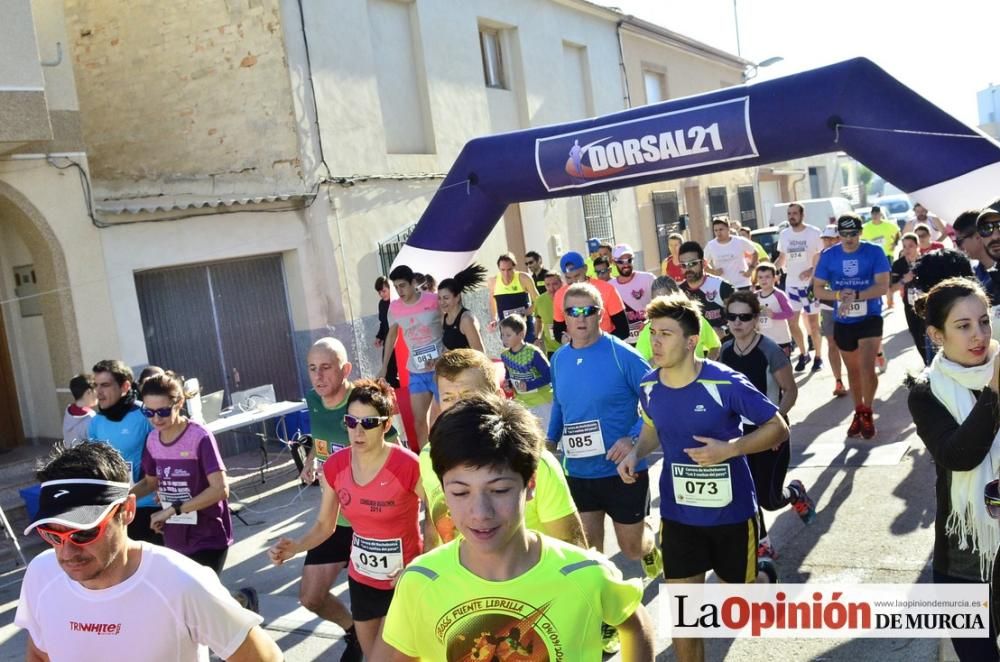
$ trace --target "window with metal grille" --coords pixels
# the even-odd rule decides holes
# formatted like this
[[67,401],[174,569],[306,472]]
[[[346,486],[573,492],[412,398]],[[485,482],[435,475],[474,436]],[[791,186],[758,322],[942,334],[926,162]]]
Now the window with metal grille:
[[754,229],[758,228],[754,187],[751,185],[740,185],[737,189],[737,194],[740,210],[740,219],[741,225]]
[[610,192],[602,192],[588,195],[581,196],[587,239],[598,239],[606,243],[615,244],[614,228]]
[[729,212],[727,191],[726,187],[709,187],[708,192],[709,211],[712,218],[722,215],[728,216]]
[[379,253],[382,270],[382,274],[388,276],[393,262],[400,251],[414,230],[417,225],[413,224],[386,240],[379,243]]

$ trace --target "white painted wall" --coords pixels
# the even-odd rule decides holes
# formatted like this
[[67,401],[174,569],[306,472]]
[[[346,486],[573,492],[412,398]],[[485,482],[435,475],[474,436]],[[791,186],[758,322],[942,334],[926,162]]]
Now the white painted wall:
[[3,37],[0,41],[0,88],[20,90],[27,89],[39,90],[43,88],[44,81],[38,53],[38,47],[30,0],[0,0],[0,17],[3,17]]

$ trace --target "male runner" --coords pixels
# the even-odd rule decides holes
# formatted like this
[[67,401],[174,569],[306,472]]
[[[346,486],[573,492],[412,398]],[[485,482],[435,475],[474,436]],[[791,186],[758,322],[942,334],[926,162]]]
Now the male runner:
[[[309,486],[316,480],[325,480],[321,467],[333,453],[351,444],[343,422],[351,387],[348,380],[353,368],[343,344],[335,338],[325,336],[313,344],[307,356],[308,372],[313,388],[306,393],[313,443],[305,462],[301,478]],[[299,600],[304,607],[321,618],[335,623],[345,630],[345,649],[340,662],[361,661],[362,653],[350,612],[344,604],[330,592],[340,573],[348,566],[353,535],[350,523],[341,511],[334,533],[324,542],[306,553],[300,585]]]
[[815,354],[811,370],[817,372],[822,369],[821,342],[819,319],[819,304],[813,295],[812,284],[813,271],[823,246],[819,229],[804,222],[805,211],[800,203],[791,203],[787,209],[788,227],[779,233],[778,246],[780,253],[775,265],[786,272],[785,292],[788,296],[793,312],[789,325],[792,336],[799,350],[799,356],[794,371],[803,372],[810,360],[809,352],[799,322],[804,315],[806,329],[811,339]]
[[[531,275],[517,270],[513,254],[505,253],[498,258],[497,263],[499,275],[488,278],[487,284],[490,295],[490,308],[491,320],[488,326],[490,331],[496,331],[499,321],[512,314],[517,313],[527,318],[531,317],[533,303],[539,294]],[[527,342],[534,342],[534,327],[530,324]]]
[[703,257],[707,263],[706,270],[713,275],[720,276],[737,289],[749,289],[754,268],[760,259],[752,242],[738,235],[732,235],[729,220],[719,217],[712,221],[712,227],[715,238],[709,241],[705,247]]
[[[834,397],[844,397],[849,393],[843,383],[842,362],[840,352],[834,340],[834,323],[835,309],[831,302],[818,300],[820,312],[820,328],[822,336],[827,340],[827,358],[835,379]],[[828,224],[821,233],[824,250],[840,242],[836,224]]]
[[567,332],[572,341],[554,354],[551,367],[554,399],[547,439],[550,449],[561,444],[570,489],[581,516],[587,541],[599,551],[604,551],[605,515],[610,516],[621,551],[628,559],[641,559],[647,576],[655,578],[662,566],[651,530],[645,520],[649,510],[648,471],[645,463],[640,466],[638,480],[625,486],[618,476],[616,465],[630,450],[641,426],[637,413],[640,380],[648,370],[648,364],[631,346],[602,331],[599,325],[602,311],[600,294],[591,284],[578,283],[569,287],[565,296],[565,310],[568,321]]
[[[719,363],[695,358],[700,316],[696,302],[677,294],[655,299],[646,310],[653,330],[655,368],[642,378],[640,403],[644,423],[638,444],[623,457],[617,469],[626,485],[640,478],[643,459],[658,446],[662,448],[664,467],[660,480],[661,539],[664,576],[668,583],[704,583],[707,570],[713,570],[721,581],[729,583],[751,583],[757,578],[757,499],[746,456],[772,448],[788,437],[788,428],[777,407],[749,383],[744,376]],[[702,639],[673,639],[678,662],[702,661],[705,655]],[[759,427],[752,433],[741,435],[742,418]]]
[[700,245],[694,241],[688,241],[681,245],[679,256],[685,279],[680,285],[681,290],[688,296],[701,304],[704,316],[712,326],[721,340],[725,339],[728,333],[724,316],[724,302],[735,290],[730,283],[718,277],[705,273],[704,253]]
[[529,251],[525,254],[524,261],[525,265],[529,270],[537,291],[540,293],[545,289],[545,278],[550,272],[543,267],[541,255],[535,251]]
[[613,257],[619,271],[619,276],[609,282],[616,289],[624,304],[630,332],[627,342],[635,347],[637,338],[645,323],[645,309],[651,299],[652,284],[656,277],[653,273],[633,270],[634,251],[628,244],[618,244],[613,251]]
[[416,559],[400,577],[374,659],[379,662],[431,660],[558,660],[596,662],[602,659],[601,621],[619,628],[623,661],[653,662],[653,626],[641,603],[642,589],[638,580],[624,581],[619,571],[601,555],[530,530],[525,525],[525,507],[532,494],[532,480],[538,466],[542,439],[534,419],[518,404],[495,397],[484,399],[476,397],[443,413],[432,430],[430,448],[433,469],[444,488],[445,498],[461,537]]
[[588,278],[583,257],[577,252],[571,251],[564,254],[560,261],[560,268],[565,276],[566,284],[555,293],[553,299],[553,322],[554,338],[563,339],[567,326],[567,322],[564,309],[564,298],[568,287],[575,283],[591,283],[600,293],[602,307],[605,312],[600,321],[601,329],[624,340],[629,336],[628,320],[622,299],[615,288],[608,283],[597,278]]
[[557,291],[563,286],[562,276],[556,272],[547,272],[544,281],[544,290],[536,300],[534,309],[535,313],[534,321],[536,330],[536,344],[539,348],[544,350],[549,358],[561,345],[561,337],[556,337],[554,326],[554,297]]
[[[391,271],[390,276],[399,298],[391,303],[389,309],[390,328],[386,340],[386,347],[394,347],[398,333],[402,332],[409,352],[407,367],[410,373],[408,389],[418,443],[421,447],[426,443],[429,425],[428,417],[433,401],[437,394],[433,378],[434,363],[443,350],[443,332],[442,315],[436,294],[416,289],[414,272],[408,266],[400,265]],[[386,352],[378,377],[384,379],[392,352]]]
[[[583,547],[587,546],[580,517],[558,459],[546,449],[541,451],[539,464],[535,479],[535,497],[528,502],[525,509],[527,527],[558,539]],[[501,393],[492,361],[482,353],[468,349],[446,351],[436,365],[435,377],[440,394],[442,412],[449,410],[460,402],[473,397],[497,395]],[[433,527],[425,526],[425,550],[433,547],[437,541],[450,542],[455,536],[454,525],[448,512],[441,483],[431,465],[430,447],[424,447],[419,456],[422,482],[427,501],[425,510],[428,514],[425,524],[432,523]]]
[[914,217],[908,220],[904,226],[902,232],[904,234],[911,232],[915,232],[916,226],[920,224],[925,224],[934,230],[934,241],[940,241],[949,235],[947,227],[939,217],[931,213],[919,202],[913,206]]
[[14,623],[28,632],[25,660],[32,662],[85,662],[121,659],[193,661],[208,660],[208,649],[229,662],[274,661],[283,659],[277,645],[259,626],[262,617],[239,606],[212,570],[172,550],[128,538],[127,527],[135,515],[136,501],[129,491],[132,474],[121,455],[107,444],[87,442],[55,454],[37,475],[42,483],[38,513],[24,535],[34,530],[54,549],[39,554],[26,569]]
[[[153,428],[149,421],[143,414],[133,389],[134,379],[131,369],[120,360],[102,360],[92,367],[98,404],[98,413],[89,422],[87,436],[90,440],[106,442],[121,453],[129,468],[134,483],[138,483],[143,477],[141,468],[142,456],[147,437]],[[151,517],[162,509],[151,493],[138,500],[134,517],[130,520],[129,534],[132,539],[163,545],[163,536],[151,529]]]
[[876,434],[872,406],[878,382],[875,363],[883,333],[882,298],[889,289],[890,269],[886,253],[877,245],[861,240],[862,220],[852,213],[838,217],[837,228],[841,240],[839,244],[823,251],[816,267],[814,278],[814,293],[820,300],[836,302],[834,337],[848,371],[848,387],[855,404],[855,413],[847,433],[849,437],[873,438]]

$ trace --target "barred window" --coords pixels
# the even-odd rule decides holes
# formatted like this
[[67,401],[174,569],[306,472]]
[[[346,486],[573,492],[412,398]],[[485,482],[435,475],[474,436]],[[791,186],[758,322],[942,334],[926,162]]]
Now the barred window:
[[609,192],[603,192],[581,196],[583,208],[586,232],[586,239],[594,238],[610,244],[615,244],[611,197]]
[[382,274],[387,276],[391,270],[392,264],[405,243],[413,232],[417,224],[413,224],[379,244],[378,248],[382,270]]

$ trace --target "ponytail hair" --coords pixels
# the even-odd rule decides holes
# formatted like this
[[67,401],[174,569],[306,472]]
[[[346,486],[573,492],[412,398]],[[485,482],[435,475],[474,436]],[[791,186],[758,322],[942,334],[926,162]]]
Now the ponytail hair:
[[459,296],[466,292],[474,290],[480,286],[485,282],[487,271],[485,267],[474,263],[450,278],[443,280],[438,286],[438,290],[446,289],[454,295]]

